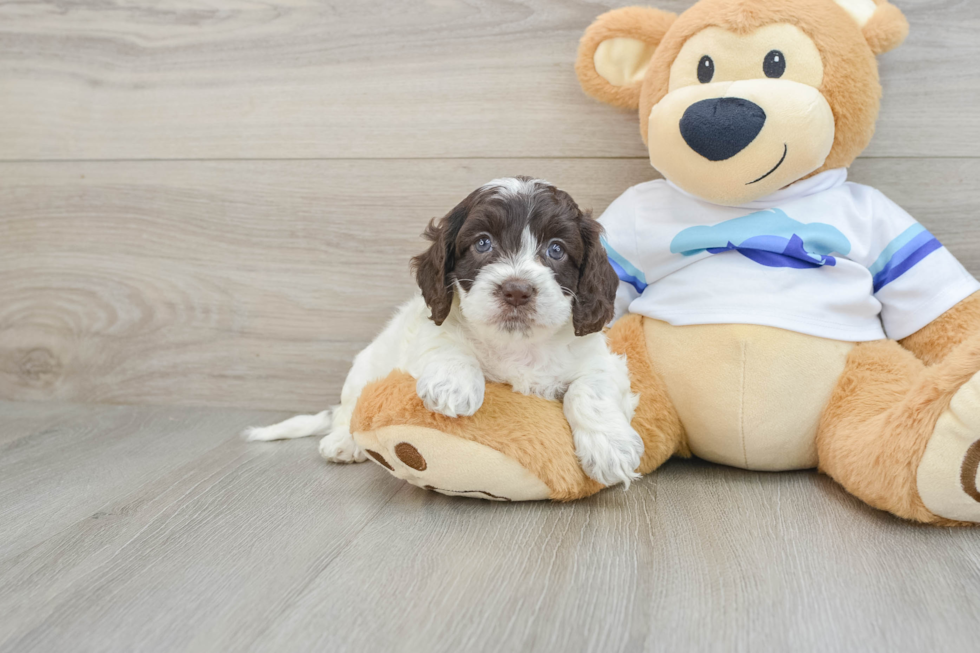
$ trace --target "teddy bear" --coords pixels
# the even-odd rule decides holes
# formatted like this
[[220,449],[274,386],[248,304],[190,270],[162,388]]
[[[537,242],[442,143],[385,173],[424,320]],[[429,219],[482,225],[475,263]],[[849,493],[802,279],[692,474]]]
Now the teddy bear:
[[[902,44],[909,27],[900,10],[884,0],[700,0],[679,16],[645,6],[616,9],[598,17],[582,37],[575,69],[585,93],[609,105],[638,111],[641,136],[661,178],[626,190],[600,217],[608,257],[620,280],[616,320],[606,334],[609,347],[627,359],[632,389],[640,397],[633,424],[646,446],[638,472],[650,473],[672,457],[692,457],[749,470],[778,471],[816,468],[869,505],[908,520],[945,526],[980,522],[980,285],[928,230],[875,189],[846,181],[847,169],[872,139],[881,95],[876,56]],[[364,389],[351,423],[356,443],[378,464],[408,483],[445,494],[503,501],[580,499],[604,489],[581,470],[560,404],[514,393],[509,387],[488,383],[483,407],[470,417],[450,418],[426,411],[408,374],[396,372]]]

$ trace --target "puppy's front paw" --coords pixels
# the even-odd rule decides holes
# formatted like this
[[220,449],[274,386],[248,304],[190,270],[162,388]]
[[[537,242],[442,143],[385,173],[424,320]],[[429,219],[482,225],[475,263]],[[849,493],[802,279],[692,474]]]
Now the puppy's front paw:
[[620,483],[627,489],[632,481],[640,477],[636,470],[639,466],[644,447],[642,439],[630,426],[624,428],[602,432],[576,430],[574,434],[577,455],[584,471],[591,478],[608,487]]
[[481,370],[472,367],[438,366],[430,366],[419,377],[416,388],[417,393],[428,410],[454,418],[460,416],[471,416],[482,406],[485,390],[485,379]]
[[322,457],[328,461],[338,463],[359,463],[367,461],[367,455],[361,448],[357,446],[349,430],[344,428],[335,430],[320,440],[318,449]]

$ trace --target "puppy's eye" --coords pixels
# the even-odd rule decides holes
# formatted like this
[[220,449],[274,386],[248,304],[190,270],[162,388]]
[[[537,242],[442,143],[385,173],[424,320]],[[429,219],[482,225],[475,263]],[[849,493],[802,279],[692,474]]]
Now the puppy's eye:
[[477,241],[475,245],[475,249],[480,253],[484,253],[489,252],[492,248],[492,243],[491,239],[487,236],[481,236]]
[[547,252],[549,257],[554,260],[560,260],[565,256],[565,252],[562,246],[558,243],[552,243],[548,248]]
[[782,77],[786,69],[786,62],[785,57],[781,51],[775,50],[771,50],[766,56],[764,60],[763,68],[765,75],[769,78],[778,78]]
[[698,65],[698,69],[697,74],[699,82],[703,84],[706,84],[712,81],[715,71],[715,66],[711,57],[704,55],[701,59]]

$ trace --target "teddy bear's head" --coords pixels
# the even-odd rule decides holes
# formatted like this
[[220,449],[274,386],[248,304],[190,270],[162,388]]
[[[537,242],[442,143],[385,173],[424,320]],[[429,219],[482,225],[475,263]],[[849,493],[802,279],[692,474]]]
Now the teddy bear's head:
[[639,110],[642,137],[648,146],[652,165],[670,181],[691,194],[718,204],[737,205],[757,199],[819,171],[849,166],[870,142],[878,114],[881,92],[875,56],[898,46],[909,32],[903,13],[885,0],[701,0],[679,16],[648,7],[629,7],[602,14],[587,30],[581,41],[576,69],[585,92],[612,105]]

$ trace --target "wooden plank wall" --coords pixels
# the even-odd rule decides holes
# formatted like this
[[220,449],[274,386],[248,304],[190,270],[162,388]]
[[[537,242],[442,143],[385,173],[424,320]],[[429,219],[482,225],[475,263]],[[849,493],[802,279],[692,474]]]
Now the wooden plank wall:
[[[626,2],[543,0],[367,0],[355,2],[213,0],[209,3],[86,1],[66,4],[28,0],[0,7],[0,399],[222,406],[309,410],[334,401],[350,360],[412,289],[407,262],[423,245],[418,236],[428,218],[443,214],[472,188],[497,175],[530,174],[550,179],[599,212],[628,186],[652,178],[633,114],[605,107],[583,96],[571,71],[578,37],[597,13]],[[852,179],[877,186],[916,215],[976,273],[980,273],[980,66],[980,4],[971,0],[896,0],[913,26],[906,46],[881,58],[885,102],[875,142],[852,170]],[[659,7],[682,12],[691,0],[660,0]]]

